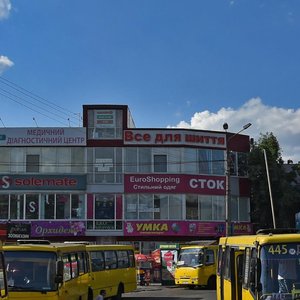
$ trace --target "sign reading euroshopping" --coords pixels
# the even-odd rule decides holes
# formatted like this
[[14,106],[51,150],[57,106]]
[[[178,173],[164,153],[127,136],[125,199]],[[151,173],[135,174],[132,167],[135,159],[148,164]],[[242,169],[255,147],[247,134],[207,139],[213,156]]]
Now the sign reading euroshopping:
[[71,175],[65,174],[63,175],[0,175],[0,190],[61,190],[86,190],[86,175]]
[[62,128],[58,127],[42,128],[37,127],[35,128],[0,128],[0,146],[86,146],[86,129],[79,127],[72,127]]
[[125,174],[124,179],[125,193],[189,193],[221,195],[225,195],[226,187],[226,180],[225,176],[192,175],[168,174]]

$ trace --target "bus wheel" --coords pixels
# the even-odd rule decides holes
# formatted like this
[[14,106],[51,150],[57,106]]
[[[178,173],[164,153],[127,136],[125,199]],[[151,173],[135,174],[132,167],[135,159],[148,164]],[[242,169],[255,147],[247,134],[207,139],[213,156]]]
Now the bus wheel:
[[216,277],[213,276],[209,278],[207,286],[210,290],[211,289],[215,290],[216,288]]
[[123,285],[121,284],[119,284],[117,294],[114,298],[116,300],[121,300],[122,298],[122,293],[124,292]]

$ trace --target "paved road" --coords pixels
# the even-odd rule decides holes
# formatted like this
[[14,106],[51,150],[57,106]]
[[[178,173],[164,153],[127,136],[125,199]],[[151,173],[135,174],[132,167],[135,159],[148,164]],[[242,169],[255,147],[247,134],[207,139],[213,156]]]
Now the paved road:
[[155,298],[155,300],[161,299],[178,300],[188,299],[199,300],[216,300],[216,294],[215,290],[211,290],[199,288],[196,288],[192,290],[184,288],[173,286],[149,285],[151,286],[139,287],[135,292],[122,295],[124,299],[129,300],[131,299],[136,300],[137,298],[145,300],[150,300]]

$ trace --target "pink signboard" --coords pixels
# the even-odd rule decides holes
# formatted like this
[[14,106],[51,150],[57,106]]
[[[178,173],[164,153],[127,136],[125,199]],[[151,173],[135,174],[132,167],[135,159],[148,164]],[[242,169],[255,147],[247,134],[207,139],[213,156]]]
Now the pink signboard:
[[[138,221],[129,221],[125,222],[124,227],[124,235],[127,236],[202,236],[210,236],[217,237],[225,235],[225,222],[212,222],[190,221],[145,221],[142,220]],[[245,222],[232,223],[232,233],[236,235],[247,234],[251,234],[253,231],[251,223]]]
[[124,179],[125,187],[125,193],[188,193],[203,194],[207,195],[211,194],[216,195],[225,195],[226,189],[226,176],[213,176],[191,175],[160,174],[126,174]]

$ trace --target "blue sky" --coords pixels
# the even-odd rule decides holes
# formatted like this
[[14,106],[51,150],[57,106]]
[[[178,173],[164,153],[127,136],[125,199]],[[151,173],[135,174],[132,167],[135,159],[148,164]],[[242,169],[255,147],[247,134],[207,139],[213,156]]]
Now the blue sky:
[[138,0],[0,0],[0,126],[13,127],[35,126],[35,122],[40,126],[68,126],[68,117],[73,127],[79,124],[78,113],[82,112],[82,104],[128,104],[137,127],[179,127],[215,130],[221,130],[224,122],[229,123],[229,131],[236,132],[246,123],[251,122],[252,126],[244,132],[257,139],[260,133],[273,132],[279,141],[284,159],[300,160],[300,75],[300,1],[295,0]]

